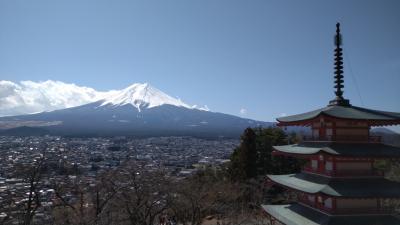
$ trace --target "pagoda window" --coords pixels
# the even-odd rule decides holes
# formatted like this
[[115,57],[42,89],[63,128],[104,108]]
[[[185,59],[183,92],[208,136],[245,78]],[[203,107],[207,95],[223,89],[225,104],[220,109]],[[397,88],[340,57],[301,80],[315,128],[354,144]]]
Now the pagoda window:
[[324,200],[324,207],[330,209],[332,209],[332,198],[328,198]]
[[327,161],[325,165],[325,170],[328,171],[332,171],[333,169],[333,163],[331,161]]
[[322,196],[318,196],[317,199],[319,204],[323,203],[323,199]]
[[311,160],[311,167],[313,170],[317,170],[318,168],[318,161],[316,160]]
[[315,195],[307,195],[307,198],[310,203],[315,203]]
[[332,128],[327,128],[326,131],[326,135],[329,137],[333,135],[333,131]]

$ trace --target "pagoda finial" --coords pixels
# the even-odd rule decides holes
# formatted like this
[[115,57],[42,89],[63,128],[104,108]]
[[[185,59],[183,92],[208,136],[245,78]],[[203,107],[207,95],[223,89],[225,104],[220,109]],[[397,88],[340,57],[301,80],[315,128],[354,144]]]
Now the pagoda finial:
[[342,88],[344,88],[343,81],[344,76],[342,75],[343,73],[343,66],[342,47],[341,49],[342,41],[342,37],[340,33],[340,23],[337,23],[336,25],[335,46],[336,44],[335,53],[335,61],[334,65],[335,73],[334,71],[335,77],[334,75],[335,81],[334,80],[335,86],[333,87],[337,90],[335,92],[336,98],[330,102],[329,106],[330,105],[350,105],[348,100],[344,99],[343,96],[343,92]]
[[343,82],[344,84],[343,77],[343,61],[341,44],[342,40],[340,32],[340,23],[336,23],[336,30],[335,43],[336,47],[335,52],[335,83],[336,85],[334,86],[336,89],[335,93],[337,98],[343,98],[343,93],[342,88],[344,87]]

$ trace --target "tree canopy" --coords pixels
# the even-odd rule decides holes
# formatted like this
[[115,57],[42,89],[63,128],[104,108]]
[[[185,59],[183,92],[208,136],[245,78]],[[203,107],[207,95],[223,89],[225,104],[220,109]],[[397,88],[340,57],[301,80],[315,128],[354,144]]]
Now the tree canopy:
[[294,158],[278,156],[272,156],[273,146],[284,145],[295,141],[294,135],[287,136],[282,129],[273,127],[267,128],[247,128],[241,136],[241,142],[240,146],[236,148],[231,156],[231,163],[229,169],[229,174],[232,180],[241,181],[254,178],[268,174],[278,174],[299,172],[300,166],[300,162]]

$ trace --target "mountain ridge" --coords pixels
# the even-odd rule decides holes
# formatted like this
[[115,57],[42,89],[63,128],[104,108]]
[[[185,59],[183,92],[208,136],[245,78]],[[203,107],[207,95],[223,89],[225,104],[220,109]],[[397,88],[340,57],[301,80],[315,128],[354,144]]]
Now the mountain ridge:
[[37,82],[31,81],[20,81],[18,84],[11,81],[0,80],[0,116],[13,116],[44,112],[73,107],[95,102],[102,99],[109,100],[124,91],[135,86],[146,86],[151,87],[150,89],[155,90],[167,99],[169,103],[175,105],[178,103],[186,107],[202,109],[208,110],[207,106],[201,108],[195,105],[191,106],[190,105],[170,96],[146,83],[134,83],[127,87],[119,90],[99,91],[89,87],[77,85],[73,83],[65,83],[61,81],[56,81],[50,80]]
[[[102,100],[97,102],[86,104],[81,106],[48,112],[20,116],[4,117],[0,118],[0,123],[21,123],[25,121],[42,121],[35,127],[40,127],[49,131],[49,134],[66,136],[70,135],[97,136],[117,136],[121,135],[130,136],[186,136],[209,137],[239,137],[245,127],[252,127],[261,126],[265,127],[273,125],[273,123],[251,120],[238,117],[222,113],[212,112],[197,109],[193,109],[166,104],[160,106],[149,108],[143,108],[139,111],[134,105],[127,104],[119,106],[107,105],[102,105]],[[49,126],[41,125],[45,123],[51,124]]]

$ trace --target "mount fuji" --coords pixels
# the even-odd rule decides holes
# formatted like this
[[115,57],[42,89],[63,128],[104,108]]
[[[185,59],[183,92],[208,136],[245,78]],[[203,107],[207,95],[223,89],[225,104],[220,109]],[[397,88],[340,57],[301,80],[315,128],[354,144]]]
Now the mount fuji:
[[245,128],[260,126],[264,127],[273,125],[273,123],[252,120],[221,113],[211,112],[206,108],[201,108],[190,106],[178,99],[172,97],[146,83],[144,84],[134,84],[124,89],[117,91],[110,91],[104,94],[100,100],[79,106],[46,112],[16,116],[0,117],[0,125],[3,135],[34,134],[45,134],[75,136],[117,136],[121,135],[142,137],[155,136],[186,136],[209,137],[239,137]]
[[163,105],[171,105],[179,107],[189,108],[193,108],[188,105],[180,100],[181,99],[176,99],[166,94],[154,87],[146,83],[142,84],[136,83],[120,91],[114,92],[109,93],[104,99],[100,100],[102,102],[101,106],[114,106],[116,107],[126,105],[131,105],[135,107],[141,113],[141,108],[145,109],[157,107]]

